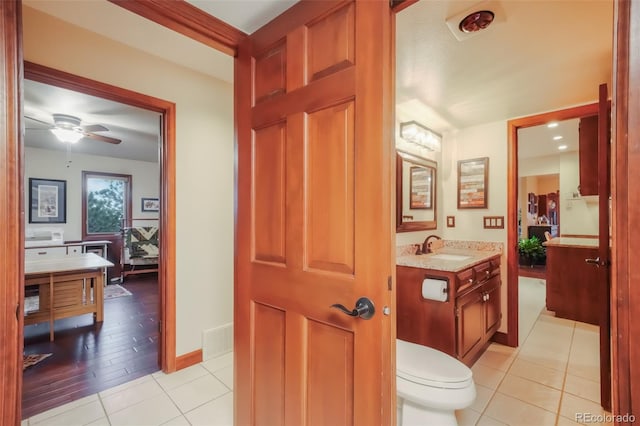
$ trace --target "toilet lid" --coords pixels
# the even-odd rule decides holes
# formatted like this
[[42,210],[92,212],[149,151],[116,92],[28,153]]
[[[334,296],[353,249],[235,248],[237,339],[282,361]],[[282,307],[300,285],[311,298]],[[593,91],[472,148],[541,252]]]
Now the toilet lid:
[[440,351],[424,346],[400,340],[397,340],[396,347],[396,368],[397,376],[415,383],[433,387],[446,388],[462,388],[468,386],[472,380],[472,371],[465,365],[456,359]]

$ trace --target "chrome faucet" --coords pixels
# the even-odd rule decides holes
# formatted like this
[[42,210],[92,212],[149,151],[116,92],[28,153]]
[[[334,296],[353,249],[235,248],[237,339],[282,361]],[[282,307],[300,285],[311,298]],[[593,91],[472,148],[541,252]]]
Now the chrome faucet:
[[426,254],[426,253],[430,253],[432,252],[431,247],[432,241],[430,240],[439,240],[442,238],[436,235],[429,235],[424,241],[422,248],[422,252]]

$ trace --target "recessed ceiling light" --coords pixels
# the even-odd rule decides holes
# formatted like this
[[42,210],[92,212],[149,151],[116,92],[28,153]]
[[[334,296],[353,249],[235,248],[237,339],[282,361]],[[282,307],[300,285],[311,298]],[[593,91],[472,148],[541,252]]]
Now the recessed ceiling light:
[[549,128],[553,128],[558,127],[559,123],[557,122],[551,122],[547,124],[548,129]]
[[558,150],[565,150],[569,147],[566,145],[559,145],[558,148]]
[[554,140],[559,140],[563,139],[563,136],[557,135],[558,136],[554,136],[553,139]]

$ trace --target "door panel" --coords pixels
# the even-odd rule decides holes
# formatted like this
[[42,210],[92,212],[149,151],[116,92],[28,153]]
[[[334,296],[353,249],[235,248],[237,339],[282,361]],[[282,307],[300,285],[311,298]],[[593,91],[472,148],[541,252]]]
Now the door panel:
[[307,61],[311,81],[315,80],[338,70],[355,64],[355,55],[354,10],[355,6],[351,4],[308,26],[307,51],[309,52]]
[[286,262],[285,247],[285,199],[286,155],[285,127],[284,123],[278,123],[255,131],[254,135],[253,184],[254,190],[253,213],[253,226],[256,231],[253,235],[254,239],[254,259],[262,261],[284,263]]
[[304,180],[305,184],[306,204],[304,220],[306,224],[304,240],[306,257],[305,267],[311,269],[353,275],[354,271],[354,149],[354,108],[353,101],[308,114],[308,129],[305,164],[306,175]]
[[[353,381],[354,373],[354,332],[316,321],[310,320],[308,324],[307,366],[306,403],[308,407],[306,425],[343,425],[348,426],[354,424],[353,411],[354,385]],[[326,392],[327,388],[337,390],[334,392]]]
[[285,311],[257,303],[254,306],[252,323],[255,324],[253,339],[253,345],[256,349],[254,356],[254,373],[256,377],[255,382],[262,385],[256,387],[255,392],[256,403],[255,408],[255,424],[264,426],[283,424],[284,416],[284,384],[285,336]]
[[[235,423],[275,425],[391,425],[395,423],[394,316],[382,314],[384,305],[394,309],[395,296],[390,280],[393,275],[392,181],[394,160],[392,137],[392,14],[386,2],[352,1],[301,2],[255,33],[239,47],[236,63],[236,118],[238,125],[238,140],[235,329]],[[351,309],[362,295],[371,298],[378,312],[369,320],[352,317],[330,307],[339,303]]]

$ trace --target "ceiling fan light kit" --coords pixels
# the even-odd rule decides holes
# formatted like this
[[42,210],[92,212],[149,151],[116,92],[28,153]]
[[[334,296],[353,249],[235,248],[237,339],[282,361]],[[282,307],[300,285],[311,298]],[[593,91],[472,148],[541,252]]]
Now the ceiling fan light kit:
[[56,137],[60,142],[75,144],[81,139],[87,138],[112,144],[120,144],[122,140],[94,133],[99,132],[109,131],[109,129],[101,124],[83,125],[81,119],[72,115],[62,114],[52,114],[53,122],[53,126],[49,123],[43,121],[32,117],[26,116],[25,117],[36,122],[50,126],[49,129]]
[[64,143],[70,143],[74,144],[84,137],[84,134],[80,131],[73,129],[68,128],[57,127],[49,130],[56,136],[56,138],[60,141]]

